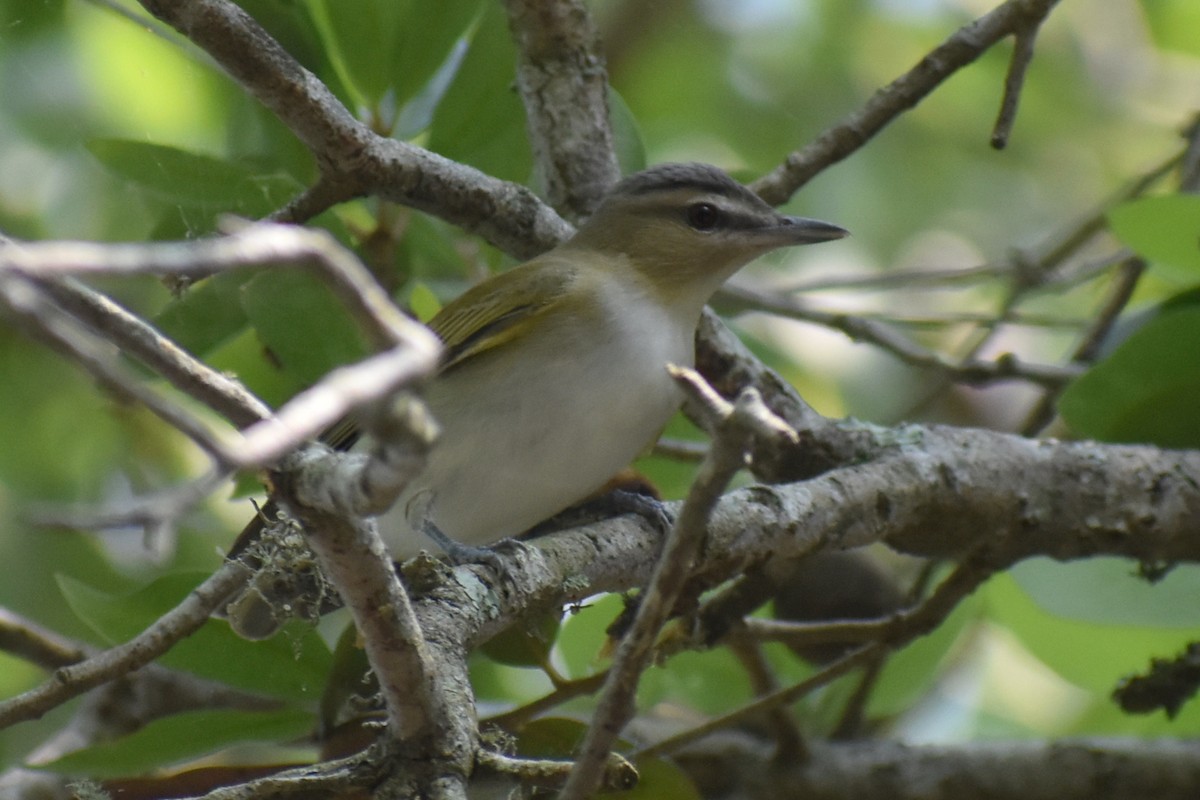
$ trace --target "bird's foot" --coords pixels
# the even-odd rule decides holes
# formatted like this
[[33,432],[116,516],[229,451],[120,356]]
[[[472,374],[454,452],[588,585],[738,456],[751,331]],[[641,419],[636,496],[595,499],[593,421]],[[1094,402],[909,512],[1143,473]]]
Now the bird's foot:
[[498,551],[504,548],[525,547],[522,543],[510,538],[502,539],[489,546],[474,546],[461,543],[452,539],[432,523],[428,522],[424,525],[424,533],[445,552],[450,562],[456,566],[467,564],[482,564],[490,567],[500,573],[506,573],[504,559]]

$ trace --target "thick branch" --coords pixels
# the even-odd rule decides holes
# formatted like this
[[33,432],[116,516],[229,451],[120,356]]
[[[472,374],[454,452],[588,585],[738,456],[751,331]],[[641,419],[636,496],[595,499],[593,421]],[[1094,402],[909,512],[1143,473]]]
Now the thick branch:
[[1035,741],[916,746],[877,740],[837,744],[811,743],[811,758],[801,764],[784,765],[772,760],[771,748],[744,735],[729,735],[704,742],[677,758],[703,788],[712,777],[718,786],[738,785],[751,800],[782,800],[799,797],[817,797],[833,800],[884,797],[900,800],[951,800],[968,797],[996,800],[1124,800],[1153,797],[1157,800],[1191,800],[1200,782],[1200,747],[1193,741],[1099,739],[1062,741],[1050,744]]
[[[916,426],[884,430],[845,425],[847,439],[860,442],[866,463],[838,469],[802,483],[747,488],[724,495],[712,514],[701,571],[715,582],[743,572],[745,565],[771,557],[850,548],[880,542],[914,555],[959,560],[983,545],[989,547],[993,563],[1002,564],[1037,555],[1066,560],[1107,554],[1151,562],[1200,561],[1200,452],[1176,452],[1147,447],[1035,441],[988,431]],[[489,638],[529,611],[530,602],[544,609],[606,591],[620,591],[646,582],[659,545],[659,536],[638,518],[622,517],[535,539],[537,546],[504,556],[512,590],[501,597],[461,593],[438,600],[418,599],[418,616],[451,614],[468,647]]]
[[528,131],[538,172],[550,203],[574,221],[587,217],[619,176],[607,103],[608,81],[597,33],[587,9],[580,0],[505,0],[511,30],[520,54],[516,80],[526,111]]
[[543,251],[570,235],[571,228],[527,188],[499,180],[408,143],[376,135],[354,117],[316,77],[292,58],[259,24],[230,0],[142,0],[142,6],[208,52],[220,66],[277,116],[314,153],[323,175],[320,203],[311,194],[284,216],[291,221],[302,221],[296,212],[319,212],[321,205],[361,195],[376,195],[440,217],[482,237],[504,251],[526,258]]

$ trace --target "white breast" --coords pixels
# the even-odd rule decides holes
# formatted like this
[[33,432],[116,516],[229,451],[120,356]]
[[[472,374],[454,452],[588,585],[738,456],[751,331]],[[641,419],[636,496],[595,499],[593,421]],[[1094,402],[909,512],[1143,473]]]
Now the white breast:
[[[519,534],[595,491],[651,443],[683,399],[664,369],[667,363],[692,365],[695,318],[672,316],[650,297],[624,286],[602,291],[598,299],[608,313],[583,319],[559,315],[521,345],[536,350],[538,369],[529,370],[529,358],[514,358],[505,345],[434,380],[425,396],[443,430],[424,471],[379,524],[394,557],[404,558],[422,549],[437,549],[418,529],[427,517],[451,538],[463,544],[481,545]],[[614,321],[598,325],[596,318]]]

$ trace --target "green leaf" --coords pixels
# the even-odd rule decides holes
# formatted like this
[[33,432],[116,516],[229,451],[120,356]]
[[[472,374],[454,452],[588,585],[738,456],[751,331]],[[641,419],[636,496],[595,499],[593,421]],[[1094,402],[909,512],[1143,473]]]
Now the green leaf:
[[304,384],[294,375],[285,369],[267,352],[254,329],[247,327],[240,333],[211,352],[208,357],[208,363],[215,369],[235,375],[253,393],[273,408],[277,408],[303,388]]
[[1059,411],[1074,431],[1083,436],[1110,442],[1144,442],[1166,447],[1200,447],[1200,417],[1197,400],[1200,392],[1200,307],[1164,310],[1134,333],[1109,356],[1068,386],[1059,403]]
[[517,749],[521,756],[529,758],[569,758],[574,757],[587,732],[587,726],[578,720],[561,717],[542,717],[531,722],[523,727],[518,736]]
[[242,304],[261,340],[283,367],[305,385],[314,383],[332,368],[359,360],[367,354],[368,349],[355,323],[328,287],[312,274],[290,270],[268,270],[257,275],[243,288]]
[[259,175],[243,165],[165,145],[121,139],[94,139],[87,143],[88,150],[107,168],[116,174],[169,200],[194,205],[217,208],[251,217],[260,216],[276,207],[300,187],[294,180],[285,176]]
[[1109,217],[1112,230],[1123,243],[1148,260],[1183,268],[1193,273],[1200,273],[1200,196],[1188,194],[1177,194],[1168,196],[1145,197],[1120,205],[1111,211]]
[[948,655],[979,616],[982,601],[973,595],[959,604],[950,616],[932,632],[912,642],[891,656],[887,661],[870,698],[868,713],[872,716],[893,716],[907,711],[942,678],[942,668]]
[[1139,10],[1149,24],[1152,37],[1160,48],[1177,50],[1194,57],[1200,56],[1200,42],[1192,33],[1200,28],[1200,5],[1191,0],[1156,0],[1139,4]]
[[[290,699],[316,702],[330,670],[331,658],[328,648],[312,627],[298,623],[285,627],[283,634],[266,641],[252,642],[238,637],[223,620],[209,620],[203,627],[176,645],[158,660],[162,664],[248,690]],[[130,594],[112,594],[95,589],[82,582],[66,576],[57,576],[59,588],[74,613],[107,641],[113,644],[131,639],[156,622],[161,615],[178,605],[209,573],[187,572],[165,576]]]
[[409,294],[408,305],[417,319],[423,323],[428,323],[442,308],[441,302],[425,282],[418,281],[413,283]]
[[344,627],[335,646],[330,674],[320,701],[320,713],[322,730],[331,730],[339,724],[341,715],[357,698],[368,697],[379,691],[378,682],[371,668],[357,628],[352,621]]
[[616,152],[621,172],[626,175],[645,169],[646,165],[646,148],[635,116],[618,92],[610,87],[608,94],[608,102]]
[[625,606],[620,594],[607,594],[575,607],[568,608],[555,648],[565,664],[568,677],[576,679],[586,677],[595,673],[607,665],[606,649],[609,643],[606,630],[622,612]]
[[596,797],[612,800],[699,800],[702,796],[685,771],[676,764],[661,758],[652,758],[637,761],[638,783],[631,791],[600,793]]
[[1045,558],[1026,559],[1008,572],[1018,584],[1040,607],[1057,616],[1091,623],[1189,629],[1197,629],[1196,598],[1200,598],[1200,566],[1181,564],[1154,583],[1136,574],[1136,564],[1128,560],[1112,557],[1098,557],[1084,561],[1061,563]]
[[203,756],[239,742],[291,740],[309,733],[313,725],[313,714],[298,710],[258,712],[201,710],[182,713],[154,721],[134,733],[71,753],[38,768],[66,774],[99,778],[139,775],[166,766]]
[[481,7],[483,0],[442,0],[433,14],[425,4],[407,0],[310,0],[307,4],[315,27],[338,77],[353,95],[351,103],[365,110],[379,111],[385,98],[398,107],[404,105],[432,80],[452,56],[455,43],[467,34]]
[[525,132],[524,111],[514,87],[516,54],[501,7],[490,3],[478,26],[462,64],[435,113],[429,134],[429,148],[449,158],[467,163],[499,178],[519,182],[527,179],[532,169],[532,158]]
[[416,4],[411,0],[309,0],[308,5],[314,24],[337,76],[353,95],[352,104],[362,109],[374,109],[388,89],[391,77],[381,65],[394,46],[397,33]]
[[1190,638],[1194,638],[1195,630],[1165,630],[1137,626],[1103,625],[1056,616],[1038,605],[1019,585],[1014,576],[1003,574],[992,578],[982,590],[992,620],[1008,628],[1032,654],[1068,681],[1089,690],[1107,695],[1122,676],[1144,671],[1151,658],[1169,656],[1182,650]]
[[240,302],[241,287],[251,278],[247,272],[227,272],[207,278],[188,288],[182,295],[165,306],[153,321],[159,330],[194,355],[203,357],[216,347],[243,332],[248,324],[248,318]]
[[481,649],[487,656],[500,663],[511,666],[540,668],[548,663],[549,653],[553,645],[560,626],[560,613],[543,613],[538,619],[527,622],[518,622],[485,643]]
[[472,26],[478,18],[483,4],[483,0],[439,0],[435,13],[430,13],[428,6],[421,3],[412,3],[406,18],[397,33],[395,46],[389,51],[389,68],[398,104],[403,105],[436,78],[438,73],[452,56],[456,43],[468,35]]

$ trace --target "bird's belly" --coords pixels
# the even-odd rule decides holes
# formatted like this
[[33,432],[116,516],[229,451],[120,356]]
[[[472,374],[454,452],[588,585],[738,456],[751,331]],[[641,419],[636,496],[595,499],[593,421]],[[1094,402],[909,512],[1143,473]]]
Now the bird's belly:
[[[418,528],[428,520],[455,541],[478,546],[521,533],[597,490],[650,444],[680,404],[681,395],[664,369],[667,362],[691,364],[691,338],[680,342],[631,340],[627,348],[607,348],[607,358],[575,359],[547,352],[537,373],[515,369],[503,355],[467,365],[435,380],[425,398],[442,429],[424,470],[379,524],[394,557],[405,558],[421,549],[437,549]],[[579,348],[557,348],[576,353]]]

